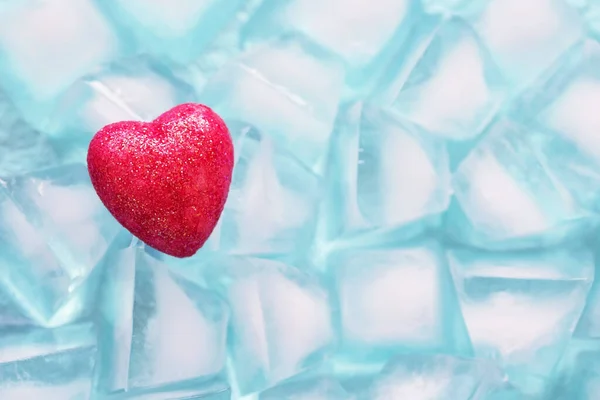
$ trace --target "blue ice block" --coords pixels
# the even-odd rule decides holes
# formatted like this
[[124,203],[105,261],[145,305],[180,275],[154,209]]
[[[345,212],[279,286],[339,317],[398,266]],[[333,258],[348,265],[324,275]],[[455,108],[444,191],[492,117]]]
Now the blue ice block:
[[473,2],[473,7],[466,13],[469,19],[502,71],[512,83],[518,87],[528,84],[547,68],[583,35],[582,21],[577,9],[564,0],[531,0],[525,4],[519,0],[490,0],[486,2]]
[[488,253],[469,250],[455,249],[448,252],[450,266],[457,290],[463,316],[477,357],[493,359],[505,368],[513,384],[528,394],[535,395],[543,392],[562,353],[565,349],[583,310],[590,287],[594,278],[593,253],[585,248],[559,248],[554,250],[511,253]]
[[523,95],[514,112],[520,119],[528,120],[537,130],[546,133],[539,138],[540,153],[546,164],[556,179],[563,183],[583,206],[589,209],[598,210],[598,201],[600,197],[600,143],[597,133],[600,129],[600,116],[597,105],[600,100],[600,44],[590,39],[574,47],[536,84]]
[[400,115],[423,127],[433,134],[446,138],[457,140],[473,138],[481,133],[483,129],[498,111],[506,98],[508,86],[504,78],[477,35],[467,23],[458,18],[453,18],[441,26],[420,59],[416,64],[399,92],[393,100],[392,109]]
[[44,399],[51,400],[77,400],[91,398],[93,371],[97,357],[95,329],[91,323],[83,322],[51,330],[38,328],[23,330],[1,331],[0,336],[0,397],[4,400]]
[[[0,287],[27,310],[27,314],[41,324],[50,325],[57,323],[53,315],[62,307],[69,303],[71,296],[80,296],[79,289],[86,291],[82,286],[106,252],[109,244],[121,228],[100,202],[90,182],[86,167],[78,164],[73,164],[40,171],[0,181],[0,238],[0,264]],[[82,311],[79,306],[72,304],[71,314],[60,317],[61,323],[74,318]]]
[[362,87],[368,87],[371,80],[377,77],[390,61],[396,49],[409,40],[413,30],[420,22],[424,14],[419,2],[407,0],[377,0],[367,3],[358,1],[328,0],[317,3],[310,0],[266,0],[247,25],[244,39],[247,46],[290,34],[300,34],[342,60],[348,72],[347,82],[354,91],[363,92]]
[[88,144],[93,135],[104,126],[115,122],[128,120],[143,121],[151,121],[174,106],[196,100],[196,95],[192,87],[174,77],[166,65],[144,56],[130,58],[108,65],[101,69],[76,81],[59,99],[53,114],[43,128],[53,140],[57,149],[61,155],[61,159],[73,162],[86,162]]
[[228,124],[233,136],[236,160],[229,195],[219,223],[207,247],[213,246],[218,250],[231,254],[261,255],[272,257],[302,258],[310,245],[315,226],[315,216],[316,208],[321,196],[321,181],[318,176],[304,166],[291,154],[280,147],[270,138],[248,125],[229,120]]
[[49,1],[26,0],[8,3],[4,2],[0,9],[0,84],[14,101],[28,122],[38,127],[50,116],[53,103],[58,95],[78,78],[86,74],[103,63],[110,61],[120,54],[123,44],[119,42],[109,23],[94,4],[94,0],[63,0]]
[[279,400],[283,399],[290,400],[350,400],[354,398],[332,377],[316,377],[314,378],[309,378],[293,380],[289,382],[285,382],[272,388],[260,393],[258,400]]
[[122,37],[126,40],[133,34],[140,51],[162,57],[167,57],[180,62],[187,62],[191,60],[204,50],[233,17],[242,4],[244,0],[230,0],[226,1],[212,0],[96,0],[99,8],[104,9],[122,30]]
[[418,242],[387,248],[351,249],[343,250],[331,255],[328,265],[331,289],[336,301],[336,320],[345,358],[371,362],[385,361],[392,354],[400,352],[443,352],[447,353],[469,351],[469,344],[452,281],[443,253],[437,244],[430,242]]
[[440,354],[412,354],[396,356],[390,360],[373,384],[365,390],[358,396],[358,400],[379,400],[400,399],[423,400],[487,400],[491,389],[502,380],[502,376],[492,363],[481,360],[463,358]]
[[318,367],[320,362],[330,353],[335,340],[331,319],[331,310],[328,294],[317,276],[299,270],[292,266],[276,261],[254,258],[230,258],[216,263],[207,269],[207,278],[211,287],[216,287],[231,307],[230,337],[228,342],[231,361],[232,383],[242,395],[264,390],[307,369]]
[[126,398],[138,396],[145,398],[201,398],[205,395],[225,396],[228,390],[224,377],[226,335],[229,312],[225,304],[214,294],[170,272],[166,265],[145,253],[144,248],[128,234],[122,234],[113,242],[105,262],[106,269],[100,299],[99,322],[99,333],[100,367],[97,371],[96,390],[99,395],[111,397]]
[[289,39],[265,45],[245,53],[221,69],[208,83],[200,98],[203,102],[212,107],[224,118],[244,121],[249,123],[297,156],[304,164],[318,172],[322,171],[329,146],[330,136],[341,95],[343,83],[343,71],[336,61],[307,45],[294,39]]
[[451,193],[448,154],[444,143],[416,126],[370,104],[355,103],[341,110],[337,120],[331,160],[328,173],[327,203],[321,216],[330,231],[329,235],[349,237],[368,234],[379,236],[385,234],[387,238],[402,239],[422,232],[428,228],[439,224],[440,217],[449,205]]
[[0,177],[5,177],[13,175],[26,173],[38,169],[42,169],[57,164],[58,158],[54,149],[45,137],[25,122],[14,105],[2,91],[0,91],[0,152],[2,156],[0,159]]
[[540,149],[535,128],[502,118],[496,121],[489,129],[485,137],[459,166],[453,177],[455,199],[448,212],[446,222],[447,235],[451,240],[491,249],[534,248],[538,246],[549,246],[564,241],[582,237],[597,225],[597,218],[581,206],[561,181],[557,180],[548,168]]

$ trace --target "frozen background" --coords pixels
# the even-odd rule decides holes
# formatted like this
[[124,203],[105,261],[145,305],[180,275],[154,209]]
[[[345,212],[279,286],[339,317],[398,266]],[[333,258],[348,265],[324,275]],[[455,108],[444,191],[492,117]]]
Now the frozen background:
[[[0,0],[0,400],[172,399],[321,400],[600,400],[600,285],[595,283],[600,205],[600,0]],[[85,165],[87,143],[102,125],[121,120],[151,120],[174,105],[192,101],[208,104],[226,119],[235,143],[236,163],[230,195],[219,225],[204,248],[194,258],[179,260],[164,256],[132,239],[103,208],[90,183]]]

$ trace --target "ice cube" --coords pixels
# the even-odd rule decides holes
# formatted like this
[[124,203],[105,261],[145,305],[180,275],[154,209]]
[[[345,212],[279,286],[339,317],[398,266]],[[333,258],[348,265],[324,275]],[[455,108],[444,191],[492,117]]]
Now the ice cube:
[[328,208],[324,215],[331,225],[338,225],[342,235],[351,235],[364,232],[377,233],[384,232],[398,237],[412,235],[436,223],[449,204],[450,196],[450,176],[447,153],[444,143],[405,121],[400,120],[373,106],[356,103],[340,113],[337,123],[333,149],[334,156],[331,167],[331,189],[328,193]]
[[486,138],[476,147],[460,165],[453,178],[453,183],[456,201],[450,208],[446,226],[448,234],[452,239],[487,248],[497,249],[524,248],[549,245],[569,239],[590,229],[595,219],[579,205],[565,186],[550,173],[536,144],[535,133],[531,128],[506,119],[500,119],[491,126]]
[[36,329],[2,332],[0,343],[0,397],[4,400],[42,399],[55,400],[76,400],[90,398],[92,387],[93,370],[96,360],[96,344],[95,331],[91,323],[81,323],[52,330]]
[[518,107],[520,111],[519,117],[523,119],[529,117],[538,129],[548,133],[539,139],[542,146],[542,154],[552,172],[574,195],[586,207],[597,209],[597,202],[600,195],[600,175],[597,170],[600,163],[600,142],[597,137],[597,133],[600,129],[600,116],[596,109],[600,98],[600,43],[589,40],[576,47],[557,63],[549,77],[545,77],[525,94]]
[[473,30],[461,19],[455,18],[444,24],[439,30],[409,76],[406,82],[394,100],[392,107],[398,114],[422,126],[435,135],[452,139],[467,139],[479,135],[501,106],[507,92],[507,84]]
[[359,399],[364,400],[381,400],[400,399],[423,400],[444,400],[448,399],[461,400],[482,399],[479,395],[486,384],[496,372],[493,366],[485,361],[468,359],[443,355],[421,355],[416,354],[398,356],[391,359],[375,382]]
[[464,319],[477,356],[496,360],[504,367],[514,384],[527,393],[538,394],[544,387],[572,334],[583,309],[590,286],[594,277],[593,255],[586,249],[559,248],[551,251],[537,251],[514,253],[483,253],[465,250],[451,250],[448,254],[451,269],[457,289]]
[[230,191],[218,228],[210,239],[218,241],[218,249],[233,254],[291,255],[300,253],[309,245],[314,226],[314,215],[320,195],[320,179],[289,153],[281,149],[270,139],[247,125],[233,122],[228,124],[234,137],[236,159]]
[[462,322],[450,275],[443,257],[435,243],[417,243],[410,246],[383,249],[345,250],[332,256],[328,266],[332,277],[333,287],[339,305],[340,335],[343,341],[344,352],[359,359],[375,362],[387,359],[390,354],[402,351],[453,351],[456,344],[467,338],[457,336],[459,326]]
[[87,73],[100,64],[112,60],[119,52],[119,43],[109,24],[91,0],[64,0],[48,1],[26,0],[5,5],[0,8],[0,17],[3,21],[0,28],[0,86],[4,87],[31,124],[42,123],[50,111],[48,105],[65,89],[78,78]]
[[0,181],[0,238],[0,261],[3,266],[0,270],[2,284],[18,301],[23,302],[40,324],[51,325],[53,314],[75,294],[106,252],[109,244],[120,229],[119,225],[103,206],[90,183],[86,167],[82,165],[66,165]]
[[227,299],[232,311],[231,320],[230,354],[236,385],[242,395],[266,389],[311,367],[315,367],[328,354],[334,339],[328,295],[315,276],[300,271],[289,265],[271,260],[252,258],[231,258],[207,269],[209,282]]
[[294,0],[290,1],[270,0],[264,2],[250,21],[246,29],[245,40],[250,43],[292,33],[300,34],[342,59],[349,69],[349,84],[360,85],[373,76],[377,75],[378,69],[386,64],[395,49],[409,39],[412,30],[424,14],[419,3],[406,0],[376,0],[366,5],[360,0],[328,0],[315,3],[309,0]]
[[110,250],[101,298],[100,337],[101,367],[98,371],[98,392],[102,395],[117,394],[123,391],[141,394],[148,392],[189,391],[189,397],[226,390],[222,374],[225,364],[225,350],[226,332],[229,313],[224,303],[213,294],[171,273],[164,264],[146,254],[143,249],[132,242],[130,235],[126,234],[117,238]]
[[518,0],[490,0],[482,10],[478,5],[475,12],[470,18],[475,28],[489,49],[492,56],[501,68],[502,72],[517,85],[526,84],[548,67],[563,53],[582,36],[582,28],[581,19],[576,9],[563,0],[532,0],[525,2]]
[[14,106],[4,93],[0,91],[0,177],[5,177],[13,175],[26,173],[34,170],[52,166],[58,162],[56,153],[46,138],[32,128],[23,120]]
[[328,377],[319,377],[313,378],[295,380],[281,384],[273,388],[267,390],[261,393],[258,400],[279,400],[283,399],[290,400],[350,400],[352,398],[335,379]]
[[303,46],[295,41],[283,41],[260,47],[245,54],[219,71],[207,85],[201,99],[226,118],[248,122],[296,155],[308,167],[318,171],[323,167],[340,96],[343,82],[343,71],[336,62],[320,53],[311,53],[307,46]]
[[44,127],[44,131],[50,134],[65,158],[64,153],[71,154],[74,161],[85,162],[89,143],[93,134],[108,124],[125,120],[150,121],[176,105],[195,101],[195,94],[193,89],[173,76],[165,66],[145,57],[139,57],[112,64],[97,72],[82,78],[72,85],[60,99],[51,120]]
[[124,38],[133,33],[142,51],[162,57],[166,56],[178,61],[187,62],[200,53],[203,49],[234,16],[236,11],[242,4],[242,0],[235,0],[223,2],[216,0],[122,0],[98,0],[99,6],[104,8],[108,13],[122,29]]

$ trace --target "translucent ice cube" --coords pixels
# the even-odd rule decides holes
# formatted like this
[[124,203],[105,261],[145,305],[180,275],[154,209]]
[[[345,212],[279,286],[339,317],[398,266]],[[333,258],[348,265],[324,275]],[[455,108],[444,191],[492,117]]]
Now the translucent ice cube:
[[530,394],[538,393],[545,386],[544,379],[549,377],[568,341],[582,312],[594,274],[593,258],[589,250],[579,248],[515,253],[481,253],[463,250],[449,251],[449,260],[466,325],[477,356],[494,359],[501,363],[514,383]]
[[82,323],[52,330],[37,329],[22,331],[2,332],[0,343],[0,397],[4,400],[42,399],[55,400],[76,400],[89,398],[91,393],[93,373],[96,360],[96,342],[95,333],[92,325],[88,323]]
[[314,215],[320,195],[320,179],[288,153],[280,149],[270,138],[262,135],[253,128],[246,125],[232,122],[229,126],[234,135],[234,145],[237,159],[235,164],[232,182],[226,205],[217,231],[210,239],[218,239],[219,249],[230,253],[239,254],[290,255],[301,252],[309,245],[314,226]]
[[448,206],[450,197],[450,176],[447,151],[444,144],[416,127],[404,122],[373,106],[357,103],[342,111],[338,117],[333,154],[331,187],[337,187],[328,193],[329,207],[323,216],[333,224],[338,225],[342,235],[350,235],[362,232],[384,232],[399,236],[411,235],[435,223]]
[[220,70],[207,85],[201,99],[224,117],[244,121],[253,125],[295,154],[309,167],[318,170],[323,166],[343,84],[343,73],[338,64],[331,59],[319,53],[311,53],[308,48],[294,41],[284,41],[261,47],[249,52]]
[[548,67],[564,52],[580,38],[582,34],[581,19],[576,10],[563,0],[532,0],[525,2],[517,0],[489,0],[483,9],[479,9],[471,17],[475,28],[486,44],[494,58],[506,76],[518,84],[527,83]]
[[448,234],[454,239],[488,248],[524,248],[555,243],[569,238],[576,233],[586,231],[594,222],[593,218],[579,206],[569,191],[549,171],[535,141],[535,132],[526,126],[502,119],[493,125],[487,135],[460,165],[453,178],[456,201],[450,208],[447,223]]
[[507,86],[497,67],[490,57],[477,36],[467,24],[459,19],[452,19],[441,27],[394,100],[392,107],[399,114],[424,127],[432,133],[446,138],[459,139],[471,138],[478,135],[498,110],[505,98]]
[[151,121],[167,110],[177,105],[195,100],[195,95],[192,88],[172,76],[166,67],[145,57],[140,57],[109,65],[96,73],[87,76],[75,82],[61,98],[50,121],[43,129],[52,136],[62,154],[63,159],[69,157],[78,162],[85,162],[88,144],[93,134],[108,124],[124,120]]
[[223,2],[216,0],[123,0],[98,0],[99,6],[105,8],[109,14],[124,30],[124,37],[133,33],[143,51],[162,56],[167,56],[182,62],[188,61],[198,54],[235,14],[242,1],[236,0]]
[[208,269],[211,273],[210,280],[228,301],[232,311],[231,324],[230,352],[235,379],[241,395],[265,389],[308,368],[316,366],[327,353],[334,339],[327,293],[320,285],[317,279],[290,266],[279,262],[261,259],[238,258],[225,261]]
[[102,394],[126,392],[133,393],[143,393],[155,391],[190,392],[188,398],[209,392],[225,390],[221,375],[225,362],[225,347],[228,312],[226,306],[213,294],[171,273],[164,264],[149,256],[126,235],[120,236],[111,246],[101,299],[101,314],[100,325],[102,341],[100,345],[102,367],[98,371],[98,392]]
[[92,0],[65,0],[47,1],[28,0],[15,2],[0,7],[0,17],[3,22],[0,27],[0,84],[4,87],[30,122],[35,124],[44,120],[43,116],[49,111],[45,106],[55,98],[58,94],[79,77],[89,72],[98,65],[112,59],[119,52],[119,44],[110,26],[95,6]]
[[351,84],[359,84],[376,74],[377,69],[386,63],[393,51],[408,39],[411,30],[418,22],[423,13],[419,3],[406,0],[376,0],[367,5],[359,0],[328,0],[315,3],[308,0],[294,0],[290,1],[270,0],[264,2],[250,21],[246,30],[246,40],[249,42],[271,38],[291,32],[299,33],[343,59],[349,70]]
[[596,109],[600,98],[600,43],[589,40],[576,47],[557,63],[549,78],[540,79],[542,81],[528,91],[519,107],[521,118],[531,118],[538,129],[548,133],[540,138],[543,154],[554,175],[564,183],[581,203],[597,210],[597,201],[600,195],[600,175],[597,170],[600,163],[600,144],[597,133],[600,129],[600,116]]
[[400,399],[423,400],[443,400],[448,399],[459,400],[484,399],[479,396],[484,386],[490,379],[489,375],[495,373],[493,366],[484,361],[467,359],[443,355],[404,355],[393,358],[386,366],[379,377],[359,400],[379,400]]
[[68,165],[12,178],[0,182],[0,238],[1,282],[19,301],[23,302],[40,323],[48,324],[55,313],[81,285],[104,255],[110,242],[120,229],[119,225],[103,206],[90,183],[86,167],[82,165]]
[[278,400],[282,399],[291,400],[350,400],[352,398],[335,379],[327,377],[317,377],[292,381],[288,383],[284,383],[261,393],[258,400]]
[[340,334],[343,340],[345,350],[353,356],[376,362],[388,358],[391,353],[401,351],[452,351],[454,345],[465,338],[457,337],[457,325],[460,321],[460,313],[449,273],[443,257],[434,243],[425,243],[406,247],[398,247],[389,249],[347,250],[333,256],[329,264],[333,282],[333,289],[339,305]]
[[0,91],[0,152],[2,155],[0,158],[0,176],[5,177],[17,174],[23,174],[38,169],[42,169],[56,164],[58,160],[55,152],[48,140],[30,126],[23,120],[14,106],[4,93]]

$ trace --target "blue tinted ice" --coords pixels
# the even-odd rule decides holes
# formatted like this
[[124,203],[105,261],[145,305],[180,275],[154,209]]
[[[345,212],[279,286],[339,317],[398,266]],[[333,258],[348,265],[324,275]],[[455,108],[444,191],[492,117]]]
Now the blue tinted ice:
[[460,19],[452,19],[441,26],[392,103],[393,110],[400,115],[422,126],[432,134],[451,139],[468,139],[478,135],[499,109],[506,95],[507,87],[503,76],[472,28]]
[[510,378],[528,393],[537,393],[545,387],[544,379],[549,377],[567,344],[583,309],[589,289],[594,277],[594,267],[592,253],[583,249],[559,249],[546,252],[539,251],[515,253],[482,253],[474,251],[458,250],[448,252],[449,262],[457,289],[464,319],[477,356],[496,360],[505,368]]
[[492,56],[509,79],[518,85],[528,83],[542,72],[583,35],[581,20],[577,10],[564,0],[529,0],[526,5],[519,0],[490,0],[486,2],[475,2],[472,8],[470,18],[474,27],[488,48]]
[[105,262],[106,272],[101,290],[100,335],[101,367],[98,371],[97,391],[102,394],[118,394],[124,391],[133,394],[142,394],[151,390],[171,388],[171,396],[182,392],[189,397],[226,390],[221,374],[225,365],[225,351],[226,331],[229,313],[223,302],[212,293],[171,273],[164,264],[146,254],[143,248],[132,243],[130,235],[124,235],[115,241]]
[[234,144],[236,161],[229,195],[218,227],[211,237],[221,250],[234,254],[304,256],[303,252],[309,246],[314,228],[315,213],[320,196],[320,179],[289,153],[276,144],[271,138],[244,124],[232,122],[229,126],[234,136]]
[[510,248],[525,248],[550,245],[569,238],[574,233],[586,231],[593,224],[594,218],[580,206],[562,182],[555,178],[540,155],[534,129],[502,118],[491,126],[487,135],[460,165],[453,178],[455,204],[451,206],[447,218],[447,232],[451,239],[487,248],[505,249]]
[[1,333],[0,346],[0,397],[4,400],[42,399],[53,400],[77,400],[89,398],[91,393],[93,373],[97,355],[95,331],[91,323],[81,323],[51,330],[37,329],[6,331]]
[[231,308],[231,336],[229,342],[234,381],[240,392],[246,394],[265,389],[308,368],[317,367],[320,361],[328,354],[334,338],[328,294],[319,282],[317,277],[300,271],[289,265],[271,260],[247,258],[234,258],[211,266],[210,275],[211,285],[218,287],[220,292],[227,300]]
[[0,226],[1,245],[0,258],[2,265],[0,283],[27,309],[29,314],[43,324],[52,324],[53,315],[86,280],[105,253],[109,244],[120,228],[118,224],[103,206],[91,185],[85,166],[74,164],[41,171],[1,181],[0,194],[0,217],[2,222]]
[[436,223],[449,204],[451,193],[449,163],[445,144],[417,127],[373,106],[358,103],[342,110],[338,118],[333,146],[334,159],[331,164],[331,178],[328,195],[328,208],[322,217],[331,225],[337,225],[341,234],[346,235],[369,232],[387,232],[400,237],[413,235]]
[[3,22],[0,26],[0,86],[6,89],[28,121],[37,125],[44,122],[50,110],[48,107],[59,94],[78,78],[94,69],[98,64],[109,61],[119,54],[120,44],[109,23],[100,12],[92,0],[65,0],[47,1],[25,0],[5,4],[0,7],[0,18]]
[[424,243],[410,246],[385,249],[347,250],[333,255],[329,265],[332,287],[338,306],[339,327],[345,353],[354,358],[370,361],[386,360],[390,354],[401,351],[412,352],[455,351],[453,347],[465,339],[457,335],[461,317],[449,272],[443,256],[435,243]]
[[234,119],[248,122],[292,152],[309,167],[318,171],[323,168],[328,149],[330,136],[342,90],[343,78],[343,71],[334,60],[322,54],[311,52],[311,48],[294,41],[284,41],[261,47],[244,54],[236,61],[224,67],[211,80],[200,98],[227,119]]
[[97,0],[99,7],[103,8],[122,29],[123,39],[127,40],[130,35],[134,36],[138,45],[142,51],[159,56],[166,56],[178,61],[186,62],[192,59],[202,51],[235,14],[242,3],[242,0],[219,1],[215,0]]
[[294,380],[290,382],[281,384],[265,391],[260,394],[259,400],[278,400],[282,399],[291,400],[349,400],[353,399],[350,394],[343,389],[339,382],[330,377],[317,377],[304,379]]

